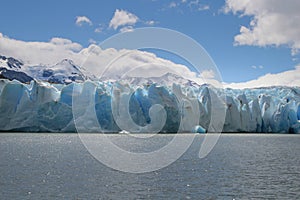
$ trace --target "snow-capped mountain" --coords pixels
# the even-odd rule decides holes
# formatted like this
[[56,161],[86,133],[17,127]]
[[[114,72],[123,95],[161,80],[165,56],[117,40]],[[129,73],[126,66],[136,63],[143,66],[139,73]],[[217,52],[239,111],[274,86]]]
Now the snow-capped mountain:
[[21,68],[23,65],[23,63],[11,57],[7,58],[8,57],[2,56],[0,54],[0,62],[1,66],[3,65],[7,67],[7,68],[14,69],[21,69]]
[[[132,77],[130,76],[120,77],[118,81],[124,84],[128,84],[137,86],[144,85],[150,85],[155,83],[155,84],[163,86],[172,86],[173,83],[175,83],[182,86],[191,86],[200,87],[200,85],[193,81],[185,78],[179,75],[172,73],[168,72],[161,76],[153,77]],[[104,78],[101,80],[105,80],[110,82],[114,82],[116,80],[112,80],[108,78]]]
[[72,60],[65,59],[58,63],[54,65],[33,65],[35,66],[28,65],[24,65],[23,62],[11,57],[0,56],[0,78],[3,78],[11,80],[15,79],[21,82],[25,83],[29,82],[34,79],[41,81],[46,81],[52,83],[67,84],[73,82],[73,81],[78,82],[82,82],[87,79],[87,77],[82,69],[78,66],[74,64]]
[[8,79],[11,80],[15,79],[20,81],[21,82],[25,83],[29,82],[34,79],[32,77],[27,75],[26,73],[22,71],[22,67],[25,65],[22,62],[13,58],[9,57],[1,56],[0,54],[0,78]]
[[[65,59],[58,63],[54,65],[27,65],[23,64],[23,62],[11,57],[8,58],[0,55],[0,78],[3,78],[11,80],[15,79],[21,81],[19,82],[27,83],[34,79],[40,81],[46,81],[50,83],[63,84],[68,84],[72,82],[82,82],[88,79],[92,80],[96,80],[98,79],[77,65],[70,59]],[[159,85],[170,86],[174,83],[184,86],[194,86],[199,87],[198,84],[190,80],[184,78],[176,74],[171,73],[167,73],[158,77],[130,77],[132,76],[119,77],[118,80],[113,79],[113,80],[107,77],[101,77],[101,81],[107,81],[112,82],[119,81],[130,84],[135,85],[144,85],[151,84],[155,83]]]
[[66,83],[66,84],[70,83],[74,81],[77,82],[81,82],[87,79],[87,77],[82,71],[80,67],[75,65],[72,60],[65,59],[55,65],[51,66],[42,65],[34,66],[28,66],[26,70],[27,74],[28,74],[38,80],[46,81],[52,83],[57,83],[61,84]]

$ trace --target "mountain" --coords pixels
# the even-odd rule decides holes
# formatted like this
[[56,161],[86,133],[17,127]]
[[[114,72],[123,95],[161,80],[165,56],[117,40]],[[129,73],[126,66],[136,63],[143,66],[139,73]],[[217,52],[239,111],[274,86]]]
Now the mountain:
[[[155,83],[156,85],[165,86],[172,86],[173,83],[175,83],[182,86],[189,86],[200,87],[200,85],[193,81],[182,77],[180,75],[168,72],[161,76],[153,77],[134,77],[128,76],[120,77],[120,79],[118,81],[124,84],[128,84],[137,86],[142,85],[150,85]],[[113,82],[116,80],[112,80],[108,78],[103,78],[104,81],[108,81]]]
[[5,64],[8,68],[13,69],[21,69],[21,68],[24,64],[21,62],[11,57],[7,58],[8,57],[2,56],[0,54],[0,64],[5,66]]
[[28,74],[38,80],[50,82],[50,83],[67,84],[73,82],[82,82],[87,79],[87,77],[81,68],[73,63],[73,61],[68,59],[65,59],[60,62],[52,66],[41,65],[35,66],[28,66],[26,70],[27,74]]
[[[54,65],[27,65],[23,64],[23,62],[11,57],[0,56],[0,78],[8,79],[11,80],[15,79],[23,83],[27,83],[32,80],[45,81],[50,83],[61,84],[68,84],[72,82],[83,82],[88,79],[93,80],[98,80],[97,78],[90,74],[82,68],[77,65],[70,59],[65,59],[58,63]],[[184,86],[192,86],[199,87],[198,84],[190,80],[184,78],[176,74],[171,73],[167,73],[163,75],[156,77],[133,77],[129,76],[121,77],[117,80],[112,80],[107,77],[102,77],[100,81],[107,81],[112,82],[119,81],[127,83],[133,85],[147,85],[155,83],[158,85],[166,86],[170,86],[174,83]]]
[[2,56],[0,54],[0,78],[8,79],[11,80],[15,79],[21,81],[19,82],[27,83],[34,79],[33,78],[22,71],[22,68],[24,64],[22,62],[10,57],[6,58],[8,57]]
[[23,83],[27,83],[34,79],[36,80],[59,84],[67,84],[73,82],[82,82],[89,78],[85,75],[85,71],[75,64],[71,61],[73,60],[65,59],[58,63],[54,65],[33,65],[35,66],[28,65],[24,65],[23,62],[11,57],[0,56],[0,78],[12,80],[14,79],[19,81]]

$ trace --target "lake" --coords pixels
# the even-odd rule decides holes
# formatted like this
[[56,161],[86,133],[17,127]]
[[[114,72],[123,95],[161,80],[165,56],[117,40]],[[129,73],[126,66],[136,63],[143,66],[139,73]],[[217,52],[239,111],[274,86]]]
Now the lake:
[[[0,138],[0,199],[162,199],[166,198],[171,199],[300,199],[300,135],[269,134],[222,134],[217,144],[207,157],[199,159],[198,155],[201,142],[203,141],[204,135],[197,135],[193,143],[187,152],[175,162],[167,167],[157,171],[140,174],[133,174],[117,171],[109,168],[98,161],[88,152],[77,134],[40,134],[18,133],[1,133]],[[167,141],[172,135],[161,135],[162,141]],[[123,137],[116,135],[117,140],[121,141]],[[126,146],[126,140],[121,143]],[[137,144],[139,148],[143,147]]]

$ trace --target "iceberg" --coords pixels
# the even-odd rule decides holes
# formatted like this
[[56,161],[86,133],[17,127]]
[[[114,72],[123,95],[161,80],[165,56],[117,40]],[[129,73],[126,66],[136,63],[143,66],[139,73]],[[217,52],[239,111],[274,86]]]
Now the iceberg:
[[[238,90],[230,89],[218,89],[208,85],[178,84],[174,83],[168,85],[144,81],[138,84],[121,81],[94,81],[72,82],[68,84],[53,84],[46,82],[33,80],[28,84],[20,82],[16,80],[0,79],[0,131],[45,132],[77,132],[79,128],[81,132],[99,132],[99,126],[102,132],[113,132],[117,133],[123,131],[140,133],[155,132],[166,133],[187,132],[202,133],[215,130],[210,128],[210,124],[213,119],[211,115],[218,115],[219,109],[225,108],[223,132],[290,133],[300,133],[300,88],[276,87]],[[218,105],[213,109],[213,96],[219,96],[224,93],[224,99],[220,98]],[[95,113],[95,119],[91,113]]]

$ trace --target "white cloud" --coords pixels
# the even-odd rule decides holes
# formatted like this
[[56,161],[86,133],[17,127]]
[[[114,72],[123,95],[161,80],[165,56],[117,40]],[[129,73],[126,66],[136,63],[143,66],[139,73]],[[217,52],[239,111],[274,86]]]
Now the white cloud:
[[[209,10],[210,8],[210,6],[206,4],[203,4],[202,1],[198,0],[178,0],[176,1],[171,1],[169,4],[168,3],[166,8],[173,9],[175,8],[179,11],[177,12],[183,13],[183,12],[182,8],[187,7],[191,10],[189,11],[202,11]],[[161,10],[165,10],[167,9],[163,9]]]
[[104,30],[100,27],[97,28],[93,31],[96,33],[100,33]]
[[169,8],[173,8],[177,7],[177,3],[176,2],[172,2],[169,4]]
[[251,68],[256,69],[261,69],[265,68],[261,65],[257,66],[253,65],[252,67],[251,65]]
[[90,38],[88,42],[91,44],[97,44],[97,41],[91,38]]
[[[158,58],[155,54],[147,52],[135,50],[124,50],[116,51],[115,49],[110,49],[108,53],[106,49],[104,54],[109,54],[109,61],[113,60],[116,62],[110,63],[109,71],[108,69],[103,76],[111,77],[115,77],[115,78],[126,75],[129,76],[153,77],[157,76],[158,77],[163,75],[169,72],[192,79],[196,77],[196,74],[190,71],[186,66],[174,63],[168,60],[162,59],[163,58]],[[97,68],[93,70],[98,76],[102,74],[104,68]],[[95,60],[94,59],[92,54],[91,61]],[[87,66],[92,66],[87,63],[86,62]]]
[[133,26],[124,26],[126,27],[122,27],[120,30],[121,33],[128,32],[130,32],[134,30]]
[[200,5],[198,8],[199,11],[209,10],[210,8],[210,6],[208,5]]
[[[161,76],[168,72],[170,72],[197,81],[196,73],[192,72],[185,66],[180,64],[176,64],[170,61],[158,57],[152,53],[136,50],[117,50],[112,48],[108,49],[102,49],[96,45],[92,43],[89,47],[83,48],[82,46],[67,39],[59,38],[54,38],[47,42],[27,42],[6,37],[4,37],[0,32],[0,54],[6,56],[13,57],[17,59],[20,59],[27,64],[33,65],[42,64],[52,65],[57,63],[66,58],[71,59],[77,64],[85,68],[93,74],[99,77],[105,72],[104,76],[108,76],[112,78],[116,78],[126,74],[128,75],[140,73],[141,76]],[[94,40],[90,40],[91,43],[95,42]],[[114,59],[115,62],[111,63]]]
[[[0,33],[0,54],[6,56],[10,56],[21,60],[27,64],[35,65],[36,64],[55,64],[66,58],[71,59],[76,63],[83,66],[84,68],[98,76],[100,76],[105,72],[105,76],[116,78],[126,74],[126,75],[141,73],[140,76],[160,76],[168,72],[174,73],[194,81],[200,84],[204,83],[219,84],[215,79],[214,81],[215,74],[210,70],[203,71],[198,78],[194,72],[192,72],[184,65],[174,63],[171,61],[157,57],[155,54],[147,52],[135,50],[130,50],[102,49],[94,44],[92,44],[88,47],[84,48],[79,44],[63,38],[53,38],[48,42],[27,42],[10,38]],[[243,83],[237,83],[225,84],[226,87],[237,88],[250,88],[257,87],[278,86],[282,85],[289,86],[300,86],[300,63],[295,69],[275,74],[267,74],[254,80]],[[90,40],[91,44],[96,41]],[[261,68],[260,66],[256,66],[256,68]]]
[[258,1],[250,0],[227,0],[224,9],[225,13],[231,12],[235,14],[239,14],[241,16],[248,16],[252,17],[249,26],[241,26],[240,30],[240,34],[236,35],[234,39],[236,45],[243,45],[266,46],[270,45],[273,46],[288,45],[292,50],[292,54],[298,53],[300,46],[300,1],[296,0],[287,0],[283,1],[277,0],[256,0]]
[[73,57],[75,55],[81,50],[82,50],[82,46],[67,39],[59,38],[53,38],[48,42],[27,42],[19,40],[12,39],[6,36],[0,35],[0,53],[6,56],[11,56],[20,59],[26,63],[37,64],[42,63],[49,64],[53,64],[65,58]]
[[113,17],[110,22],[109,27],[109,28],[113,28],[115,30],[119,28],[117,27],[128,25],[134,25],[138,22],[139,18],[135,15],[125,10],[121,10],[117,9],[116,10]]
[[204,79],[211,79],[215,78],[215,74],[213,70],[203,70],[205,71],[201,72],[200,77]]
[[157,23],[158,22],[156,22],[153,20],[148,20],[150,21],[146,21],[145,24],[151,26],[152,26]]
[[88,17],[84,16],[77,16],[76,19],[76,23],[75,21],[76,25],[81,26],[84,24],[87,24],[91,26],[92,24],[92,22]]
[[99,27],[95,29],[95,33],[101,33],[102,32],[102,28]]
[[104,24],[99,24],[97,28],[95,28],[94,32],[97,33],[102,33],[105,29],[106,28]]
[[291,86],[289,87],[296,86],[300,86],[300,65],[299,65],[295,67],[295,69],[283,72],[282,73],[272,74],[269,73],[265,75],[260,77],[257,79],[242,83],[237,83],[225,84],[226,87],[234,88],[238,89],[249,88],[266,87],[271,86]]
[[205,4],[203,4],[199,1],[201,0],[193,0],[189,2],[188,5],[191,9],[196,9],[194,10],[200,11],[209,10],[210,8],[210,6]]

